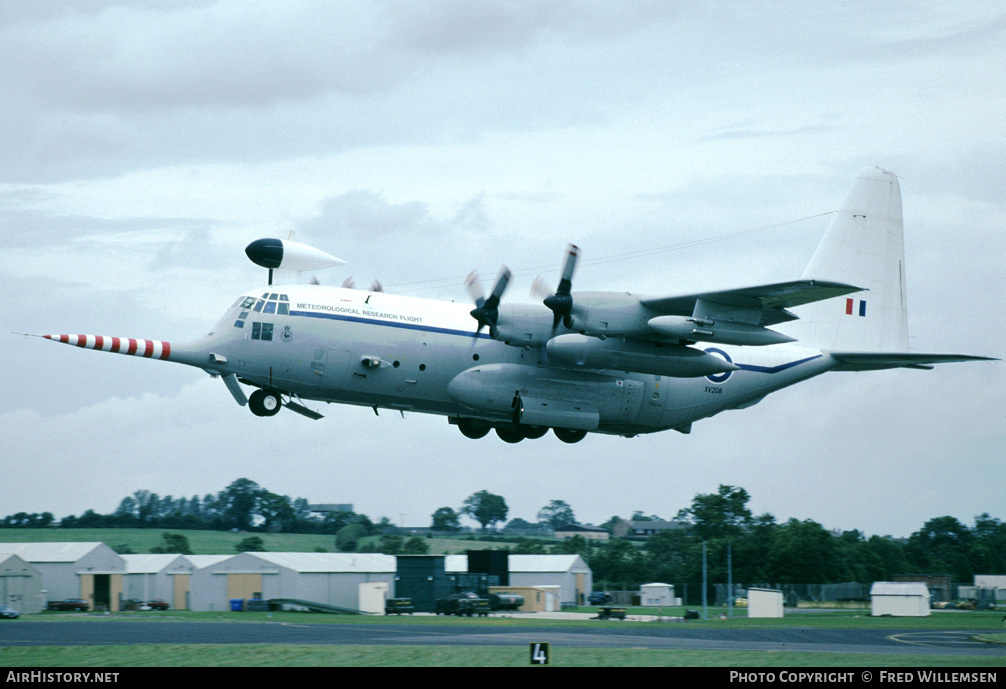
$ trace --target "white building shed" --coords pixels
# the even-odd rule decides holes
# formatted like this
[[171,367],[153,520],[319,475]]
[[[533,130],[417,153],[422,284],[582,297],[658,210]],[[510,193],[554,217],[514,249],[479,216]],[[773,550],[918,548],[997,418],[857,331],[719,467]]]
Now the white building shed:
[[126,568],[124,559],[104,543],[96,542],[44,542],[40,543],[0,543],[0,552],[15,554],[41,572],[43,588],[47,601],[55,601],[70,598],[80,598],[87,601],[92,609],[105,609],[113,612],[118,611]]
[[8,553],[0,553],[0,604],[10,607],[22,614],[31,614],[41,612],[45,607],[41,572],[16,554]]
[[680,605],[680,601],[675,598],[673,585],[659,582],[644,584],[640,586],[640,605],[645,606],[665,606]]
[[238,599],[290,599],[307,601],[356,610],[361,610],[361,600],[372,601],[375,582],[386,584],[390,596],[393,592],[396,563],[394,556],[379,554],[245,552],[196,570],[191,576],[190,609],[201,611],[226,611],[231,609],[231,601]]
[[925,584],[920,582],[874,582],[870,590],[871,602],[871,616],[921,617],[930,616],[930,593]]
[[782,618],[784,614],[784,599],[782,590],[754,588],[748,588],[747,593],[748,604],[747,613],[748,618]]

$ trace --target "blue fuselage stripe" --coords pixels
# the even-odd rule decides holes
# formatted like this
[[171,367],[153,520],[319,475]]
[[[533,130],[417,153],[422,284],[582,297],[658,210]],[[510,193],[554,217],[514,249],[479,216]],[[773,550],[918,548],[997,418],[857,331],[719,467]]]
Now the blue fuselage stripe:
[[800,360],[789,362],[772,367],[769,367],[738,363],[736,364],[741,370],[765,373],[776,373],[796,366],[822,357],[824,355],[818,354]]
[[294,316],[325,319],[342,321],[420,331],[473,338],[492,339],[487,333],[478,333],[474,331],[468,331],[407,323],[399,323],[376,319],[338,314],[334,314],[305,311],[291,311],[289,315]]

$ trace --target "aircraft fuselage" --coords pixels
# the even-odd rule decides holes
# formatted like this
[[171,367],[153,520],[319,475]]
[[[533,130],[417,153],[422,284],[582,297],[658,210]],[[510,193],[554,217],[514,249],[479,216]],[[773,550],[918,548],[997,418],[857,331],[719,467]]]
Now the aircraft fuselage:
[[[552,426],[623,435],[653,432],[672,428],[687,432],[690,423],[727,409],[749,406],[769,393],[831,369],[835,361],[819,350],[788,344],[764,347],[710,346],[698,348],[732,362],[739,370],[686,378],[550,363],[544,347],[497,342],[484,332],[477,333],[467,305],[375,292],[311,285],[272,286],[247,293],[224,315],[206,341],[174,351],[170,359],[195,365],[203,357],[205,370],[222,375],[234,374],[239,381],[304,399],[443,415],[488,427],[513,425],[518,406],[526,415],[519,421],[528,427]],[[550,323],[552,313],[539,307],[541,323]]]

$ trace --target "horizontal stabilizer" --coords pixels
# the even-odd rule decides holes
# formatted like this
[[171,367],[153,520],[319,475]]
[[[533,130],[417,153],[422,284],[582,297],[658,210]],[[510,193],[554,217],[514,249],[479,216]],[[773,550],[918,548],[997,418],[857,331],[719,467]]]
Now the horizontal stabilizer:
[[902,368],[931,369],[933,364],[976,361],[998,361],[994,358],[968,355],[883,352],[830,352],[831,356],[841,363],[834,371],[865,371]]

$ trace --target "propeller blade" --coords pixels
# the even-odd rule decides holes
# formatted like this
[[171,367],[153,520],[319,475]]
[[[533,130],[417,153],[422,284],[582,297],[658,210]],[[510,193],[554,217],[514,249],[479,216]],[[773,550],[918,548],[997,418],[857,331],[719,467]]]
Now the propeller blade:
[[512,277],[512,273],[508,267],[504,265],[501,270],[496,283],[490,296],[486,303],[489,308],[495,310],[498,306],[503,295],[507,289],[510,281]]
[[554,313],[552,331],[556,330],[561,321],[567,328],[572,328],[573,322],[572,316],[573,306],[573,299],[571,295],[572,280],[580,254],[580,248],[570,243],[567,248],[567,253],[560,281],[555,293],[545,298],[542,303]]
[[499,303],[507,288],[512,277],[512,273],[507,267],[503,266],[491,293],[486,300],[480,279],[476,271],[472,271],[466,279],[465,283],[469,293],[477,307],[470,311],[470,315],[478,322],[477,334],[484,327],[489,327],[491,337],[496,338],[496,325],[499,316],[498,309]]
[[561,278],[557,292],[559,294],[569,294],[570,292],[572,279],[575,272],[580,252],[580,248],[570,243],[567,248],[567,254]]
[[539,276],[534,279],[532,283],[529,296],[543,301],[546,297],[551,296],[551,292],[542,278]]
[[382,283],[375,278],[371,285],[370,290],[372,292],[384,292]]
[[473,302],[480,308],[485,302],[484,290],[481,281],[480,277],[477,272],[473,270],[465,279],[465,286]]
[[343,281],[341,287],[347,289],[355,289],[355,283],[352,276],[349,276]]

